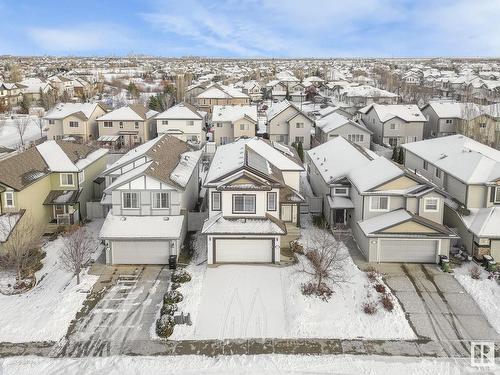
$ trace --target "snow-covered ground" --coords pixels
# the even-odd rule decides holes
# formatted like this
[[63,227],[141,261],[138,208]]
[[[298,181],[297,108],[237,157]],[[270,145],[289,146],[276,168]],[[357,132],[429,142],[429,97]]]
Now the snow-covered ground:
[[332,355],[319,356],[297,355],[223,356],[218,357],[192,356],[178,356],[132,357],[122,356],[100,357],[66,358],[15,357],[0,359],[0,373],[22,375],[44,374],[49,375],[62,374],[66,375],[93,374],[123,375],[134,374],[160,375],[169,374],[183,375],[192,374],[215,374],[219,375],[234,374],[260,375],[265,374],[302,374],[389,375],[434,375],[438,374],[447,375],[463,373],[471,369],[470,360],[460,359],[413,358],[403,357]]
[[[395,309],[389,313],[380,306],[375,315],[367,315],[362,310],[362,304],[366,301],[377,301],[378,295],[371,285],[365,273],[356,267],[349,255],[344,262],[344,271],[348,283],[335,288],[332,298],[326,302],[317,298],[304,296],[301,292],[301,284],[309,280],[306,275],[299,272],[300,264],[289,267],[276,267],[264,265],[224,265],[207,271],[205,262],[199,266],[199,257],[206,252],[206,245],[201,236],[197,240],[198,259],[188,267],[188,271],[193,277],[192,281],[183,285],[180,290],[185,299],[179,304],[179,311],[191,314],[193,326],[176,326],[171,339],[231,338],[254,337],[297,338],[317,338],[416,339],[400,305],[394,297]],[[304,215],[301,242],[306,243],[312,228],[311,218]],[[342,249],[347,255],[348,249]]]
[[474,263],[464,263],[462,266],[454,268],[454,276],[475,301],[483,312],[490,323],[499,334],[500,332],[500,287],[497,282],[498,281],[488,279],[488,273],[483,269],[479,280],[472,279],[469,274],[470,267],[478,266]]
[[[21,143],[20,137],[15,125],[15,119],[9,119],[4,120],[0,120],[0,146],[11,148],[17,148]],[[31,120],[23,136],[24,144],[41,138],[40,129],[31,117]]]
[[[8,296],[0,294],[0,342],[20,342],[43,341],[53,341],[61,339],[65,335],[71,321],[79,310],[89,291],[97,280],[98,276],[89,275],[85,269],[82,273],[80,285],[76,285],[76,278],[71,274],[60,268],[59,263],[59,255],[63,244],[60,237],[56,240],[48,243],[44,246],[47,256],[42,260],[43,268],[36,273],[37,285],[28,292],[18,295],[12,295]],[[102,224],[102,220],[91,222],[88,227],[93,233],[97,232]],[[102,251],[101,247],[96,251]]]

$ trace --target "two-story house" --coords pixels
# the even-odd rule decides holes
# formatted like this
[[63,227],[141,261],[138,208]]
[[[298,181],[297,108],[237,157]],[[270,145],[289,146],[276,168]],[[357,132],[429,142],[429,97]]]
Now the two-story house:
[[262,99],[262,89],[260,85],[257,81],[253,80],[252,80],[245,82],[242,87],[242,91],[250,97],[251,102],[255,103],[256,102],[260,102]]
[[196,105],[199,109],[209,113],[211,113],[214,105],[250,105],[250,97],[246,94],[233,87],[216,84],[208,87],[196,97]]
[[254,105],[244,105],[242,106],[214,106],[212,115],[213,135],[213,139],[217,146],[229,143],[241,137],[254,137],[256,132],[257,122],[257,107]]
[[7,108],[11,108],[17,106],[21,102],[23,95],[23,90],[25,86],[18,83],[12,83],[0,82],[0,103]]
[[47,130],[47,138],[50,140],[57,140],[67,138],[73,138],[85,142],[98,139],[98,128],[96,119],[106,113],[106,109],[99,103],[60,103],[48,112],[44,118],[45,126]]
[[74,224],[86,217],[86,203],[100,198],[101,191],[99,185],[94,179],[105,169],[108,150],[94,148],[72,142],[50,140],[1,161],[0,162],[0,215],[25,211],[29,213],[36,225],[44,232],[51,232],[59,226]]
[[426,119],[420,110],[417,105],[390,105],[372,104],[359,110],[362,120],[366,126],[372,133],[372,140],[378,144],[392,147],[392,148],[400,146],[401,144],[419,141],[423,139],[424,127]]
[[184,141],[188,141],[193,144],[198,144],[202,146],[206,140],[206,133],[205,129],[207,113],[199,110],[189,103],[183,102],[169,108],[165,111],[156,116],[156,126],[158,135],[166,134],[174,136]]
[[187,211],[194,209],[198,201],[199,189],[199,163],[203,151],[173,136],[162,135],[133,149],[106,169],[102,174],[106,182],[106,188],[101,203],[107,208],[108,212],[99,237],[107,242],[106,258],[108,264],[167,264],[170,255],[179,255],[187,230]]
[[310,149],[311,145],[311,131],[314,121],[296,106],[287,100],[282,101],[274,104],[266,111],[267,123],[267,132],[271,141],[275,141],[287,145],[291,145],[295,143],[302,143],[304,149]]
[[371,135],[371,131],[361,124],[351,120],[336,112],[332,112],[315,121],[315,141],[319,144],[324,143],[333,138],[341,136],[356,144],[369,149],[370,147]]
[[259,138],[243,139],[218,147],[204,182],[207,192],[209,215],[203,226],[202,233],[207,236],[208,264],[227,263],[279,263],[281,258],[281,248],[288,248],[290,240],[298,237],[298,227],[300,223],[300,203],[304,201],[299,192],[300,172],[304,170],[301,161],[293,148]]
[[107,113],[97,118],[98,132],[99,136],[98,141],[128,147],[134,147],[155,137],[156,133],[154,120],[158,112],[153,110],[148,109],[142,105],[138,104],[127,105]]
[[462,135],[452,135],[404,145],[405,155],[405,166],[419,173],[445,192],[449,196],[446,200],[444,218],[446,225],[455,228],[462,239],[463,244],[470,254],[480,259],[485,254],[489,254],[500,260],[500,151],[496,150]]
[[403,262],[434,263],[438,261],[440,255],[448,255],[451,239],[456,238],[456,234],[443,224],[444,197],[429,183],[415,174],[396,165],[390,161],[346,140],[342,137],[337,137],[307,152],[306,160],[309,180],[314,193],[324,199],[323,210],[326,219],[332,228],[337,229],[351,228],[354,237],[361,251],[369,262]]

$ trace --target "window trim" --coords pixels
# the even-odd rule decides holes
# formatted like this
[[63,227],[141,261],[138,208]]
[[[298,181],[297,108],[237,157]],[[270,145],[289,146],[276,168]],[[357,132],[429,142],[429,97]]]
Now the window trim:
[[[424,212],[439,212],[439,208],[440,200],[438,197],[425,197],[424,200],[424,207],[423,205]],[[427,209],[427,202],[431,200],[435,200],[436,202],[436,209]]]
[[[158,192],[152,192],[151,195],[151,206],[153,210],[157,210],[170,209],[170,200],[169,193],[160,191],[161,192],[156,191]],[[158,202],[158,199],[156,197],[157,194],[165,194],[166,196],[166,206],[164,207],[157,207],[155,206],[155,202]],[[161,204],[161,197],[159,201]]]
[[441,179],[442,177],[442,173],[440,169],[436,167],[435,169],[435,173],[434,174],[436,178]]
[[[140,209],[140,194],[137,192],[122,192],[122,209],[125,210],[135,210]],[[137,196],[136,203],[137,201],[137,207],[125,207],[125,201],[124,196],[127,194],[133,194]],[[132,200],[131,198],[131,202],[132,204]]]
[[[255,214],[256,212],[256,194],[233,194],[232,197],[232,213],[235,214]],[[254,201],[253,207],[253,211],[236,211],[235,208],[235,199],[238,197],[243,197],[243,208],[245,208],[245,198],[248,197],[253,197],[253,203]]]
[[[221,192],[217,191],[213,191],[212,193],[211,191],[211,210],[214,211],[221,211],[222,205],[222,199]],[[217,195],[218,195],[219,199],[218,206],[217,208],[214,208],[214,196]]]
[[69,121],[69,127],[71,128],[75,128],[79,127],[79,122],[77,121]]
[[[345,196],[343,197],[349,196],[349,188],[347,187],[334,187],[333,190],[333,195],[336,196]],[[336,191],[337,189],[341,189],[345,190],[345,193],[337,193]]]
[[[390,208],[390,196],[377,195],[375,196],[370,196],[369,209],[370,212],[389,212]],[[376,209],[372,208],[372,201],[375,199],[373,198],[378,198],[378,199],[382,198],[386,198],[387,200],[387,208],[385,209]]]
[[[494,186],[493,189],[494,189],[493,202],[495,204],[499,204],[500,202],[500,186]],[[498,200],[497,198],[498,195]]]
[[427,171],[428,171],[429,164],[427,160],[423,160],[423,169]]
[[[277,211],[277,192],[267,192],[266,199],[266,207],[267,211]],[[269,199],[270,197],[274,197],[274,209],[271,209],[269,203]]]
[[113,122],[111,121],[103,121],[103,128],[112,128],[113,126]]
[[[4,194],[5,201],[4,203],[4,207],[7,208],[14,208],[15,206],[14,196],[14,192],[12,191],[5,191]],[[12,201],[12,204],[10,205],[8,204],[8,200],[10,200]],[[12,198],[10,199],[8,198],[9,195]]]
[[[82,171],[78,172],[78,183],[83,183],[85,180],[85,170],[80,170]],[[79,177],[83,176],[82,177],[82,178]]]
[[[60,186],[63,187],[73,187],[75,186],[74,182],[74,177],[73,173],[61,173],[59,174],[60,178]],[[63,181],[63,175],[67,176],[70,175],[71,175],[72,179],[72,184],[64,184]]]

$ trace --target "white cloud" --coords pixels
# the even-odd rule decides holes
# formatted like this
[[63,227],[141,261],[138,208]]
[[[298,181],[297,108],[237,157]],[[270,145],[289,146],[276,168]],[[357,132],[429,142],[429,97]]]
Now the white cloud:
[[28,34],[38,46],[47,51],[67,52],[84,51],[98,51],[103,50],[110,51],[117,50],[132,45],[133,41],[129,35],[128,31],[119,26],[107,24],[83,24],[81,25],[69,25],[65,27],[51,28],[32,28],[28,30]]

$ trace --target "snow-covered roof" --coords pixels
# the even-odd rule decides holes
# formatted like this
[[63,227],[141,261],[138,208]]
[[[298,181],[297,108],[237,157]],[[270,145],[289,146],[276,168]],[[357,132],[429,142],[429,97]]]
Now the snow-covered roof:
[[69,116],[80,112],[88,119],[99,105],[98,103],[59,103],[52,109],[46,114],[45,119],[63,119]]
[[350,171],[349,175],[349,179],[353,185],[355,185],[360,192],[364,192],[404,174],[403,170],[395,165],[394,163],[383,157],[379,157],[357,168]]
[[365,234],[372,234],[378,231],[408,220],[413,217],[404,209],[399,209],[394,211],[372,217],[363,221],[359,221],[358,224]]
[[286,230],[269,218],[226,218],[222,216],[222,212],[206,220],[203,226],[202,231],[203,234],[272,234],[281,235],[286,233]]
[[53,140],[49,140],[45,142],[36,146],[37,149],[47,164],[49,168],[52,172],[78,172],[79,170],[57,143],[57,142]]
[[290,147],[276,142],[270,143],[260,138],[255,137],[250,139],[246,146],[263,157],[270,163],[282,171],[300,171],[304,170],[303,166],[296,159],[293,159],[296,155]]
[[348,197],[336,196],[327,195],[327,197],[328,203],[330,208],[354,208],[353,202]]
[[212,121],[217,122],[233,122],[238,120],[246,116],[257,123],[257,106],[253,105],[213,105]]
[[403,144],[402,147],[407,150],[432,164],[449,174],[468,184],[477,184],[486,183],[500,178],[500,151],[496,150],[474,140],[462,135],[450,135],[452,136],[442,137],[415,142]]
[[358,128],[368,133],[371,133],[367,128],[362,125],[352,121],[344,116],[335,112],[333,112],[316,121],[316,126],[324,132],[327,133],[334,130],[339,128],[344,125],[349,124],[349,123]]
[[189,181],[192,175],[195,168],[198,164],[202,154],[203,150],[198,150],[194,151],[189,151],[181,154],[179,163],[177,165],[170,175],[170,179],[175,182],[180,186],[185,187]]
[[386,122],[393,118],[397,117],[407,122],[421,122],[426,121],[425,117],[422,113],[417,105],[399,104],[378,104],[374,103],[376,104],[371,104],[359,110],[362,113],[368,113],[372,107],[373,108],[381,122]]
[[249,98],[249,96],[241,91],[233,87],[220,85],[216,84],[208,88],[198,95],[198,98],[215,98],[219,99],[236,98]]
[[100,148],[88,154],[86,157],[75,162],[76,167],[81,171],[91,164],[107,154],[109,150],[104,148]]
[[387,98],[393,98],[397,97],[397,94],[371,86],[367,85],[349,85],[341,89],[342,94],[346,95],[348,97],[357,97],[378,98],[382,97]]
[[286,109],[291,106],[297,109],[298,110],[292,103],[285,99],[285,100],[280,101],[271,105],[266,112],[266,115],[269,122],[272,119],[277,115]]
[[106,169],[102,174],[105,175],[111,171],[127,164],[136,159],[146,155],[146,154],[161,138],[161,136],[152,139],[134,148],[129,151],[116,161],[108,167]]
[[99,121],[142,121],[146,119],[145,112],[147,111],[143,111],[143,113],[139,113],[130,106],[124,106],[119,108],[105,114],[97,119]]
[[[184,220],[184,215],[168,216],[116,216],[109,212],[102,226],[99,236],[102,239],[135,239],[139,241],[146,239],[180,239]],[[137,250],[140,251],[140,246]]]
[[493,207],[477,209],[470,209],[470,214],[466,216],[461,216],[464,223],[470,231],[479,237],[496,238],[500,238],[500,207]]
[[181,103],[169,108],[157,116],[157,119],[189,119],[198,120],[203,118],[203,115],[193,106],[187,103]]

